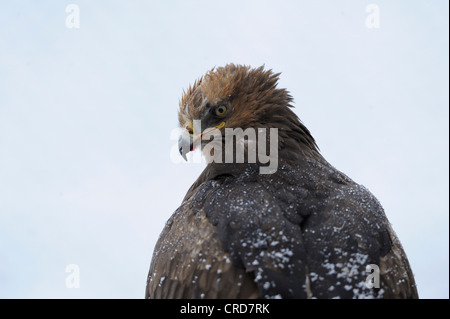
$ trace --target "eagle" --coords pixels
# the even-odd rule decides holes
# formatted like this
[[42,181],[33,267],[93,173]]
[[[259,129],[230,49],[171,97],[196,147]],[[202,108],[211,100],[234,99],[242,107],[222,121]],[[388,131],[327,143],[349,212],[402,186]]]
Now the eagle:
[[188,191],[181,204],[167,222],[155,246],[147,279],[145,297],[152,299],[248,298],[338,299],[419,298],[413,274],[405,252],[380,203],[368,189],[352,180],[325,160],[310,132],[293,111],[293,98],[286,89],[277,87],[280,75],[263,66],[256,68],[244,65],[228,64],[222,67],[214,67],[185,90],[180,101],[178,119],[182,130],[179,141],[179,151],[184,158],[192,149],[200,148],[209,163]]

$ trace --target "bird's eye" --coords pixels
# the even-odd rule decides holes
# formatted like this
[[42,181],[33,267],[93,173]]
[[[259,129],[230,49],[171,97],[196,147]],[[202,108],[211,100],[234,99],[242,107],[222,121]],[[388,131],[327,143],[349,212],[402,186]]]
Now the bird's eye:
[[223,105],[221,105],[215,108],[215,115],[221,117],[222,117],[226,114],[227,110],[227,107]]

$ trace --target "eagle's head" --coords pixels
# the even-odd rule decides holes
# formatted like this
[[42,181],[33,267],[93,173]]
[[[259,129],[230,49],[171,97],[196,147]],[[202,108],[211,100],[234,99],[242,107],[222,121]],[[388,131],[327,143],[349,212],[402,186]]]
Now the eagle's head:
[[178,114],[179,121],[182,131],[179,141],[179,152],[186,160],[186,154],[198,146],[202,147],[210,141],[203,138],[212,131],[219,132],[223,137],[227,128],[234,129],[238,128],[245,130],[249,128],[258,129],[264,129],[277,128],[279,133],[279,147],[282,152],[286,147],[300,150],[305,148],[316,153],[317,147],[309,132],[291,109],[292,98],[287,90],[277,87],[280,73],[274,73],[261,67],[254,69],[248,66],[229,64],[223,67],[214,68],[199,79],[183,93]]

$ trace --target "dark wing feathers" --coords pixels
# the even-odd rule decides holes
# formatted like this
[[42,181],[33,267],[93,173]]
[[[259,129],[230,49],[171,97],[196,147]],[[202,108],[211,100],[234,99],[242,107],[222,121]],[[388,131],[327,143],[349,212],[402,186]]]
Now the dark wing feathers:
[[230,253],[234,265],[244,269],[253,278],[258,288],[260,296],[267,298],[306,298],[305,292],[302,287],[306,274],[305,260],[306,256],[299,225],[291,223],[284,218],[283,211],[277,201],[257,182],[228,183],[226,179],[220,190],[212,193],[206,200],[205,211],[206,215],[216,228],[224,250]]
[[258,296],[254,283],[245,273],[244,269],[234,267],[229,254],[223,251],[216,229],[208,220],[202,210],[198,211],[192,209],[192,202],[187,201],[171,216],[156,245],[147,281],[146,298],[249,298],[254,298]]
[[[392,230],[380,204],[368,190],[354,182],[324,161],[306,160],[295,165],[281,161],[277,173],[270,175],[260,175],[256,165],[245,164],[238,169],[228,170],[222,166],[208,166],[201,178],[190,191],[184,202],[168,222],[156,246],[148,280],[147,295],[152,298],[308,298],[408,298],[417,297],[414,281],[408,262],[401,246]],[[365,267],[372,264],[378,265],[381,273],[381,288],[367,288],[365,281],[368,275]]]

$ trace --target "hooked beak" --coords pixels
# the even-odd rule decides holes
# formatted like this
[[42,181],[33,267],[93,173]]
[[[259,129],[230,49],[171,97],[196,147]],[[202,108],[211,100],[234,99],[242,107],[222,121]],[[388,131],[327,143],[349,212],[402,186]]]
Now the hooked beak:
[[185,124],[183,129],[179,137],[178,143],[179,151],[184,160],[187,161],[187,159],[186,154],[193,150],[193,144],[194,140],[193,135],[193,128],[192,123],[189,122]]
[[225,121],[216,126],[205,130],[205,131],[199,134],[194,135],[194,131],[193,126],[191,122],[186,122],[178,140],[178,145],[179,151],[184,160],[187,161],[186,155],[201,143],[202,136],[209,134],[215,130],[219,130],[225,126]]

